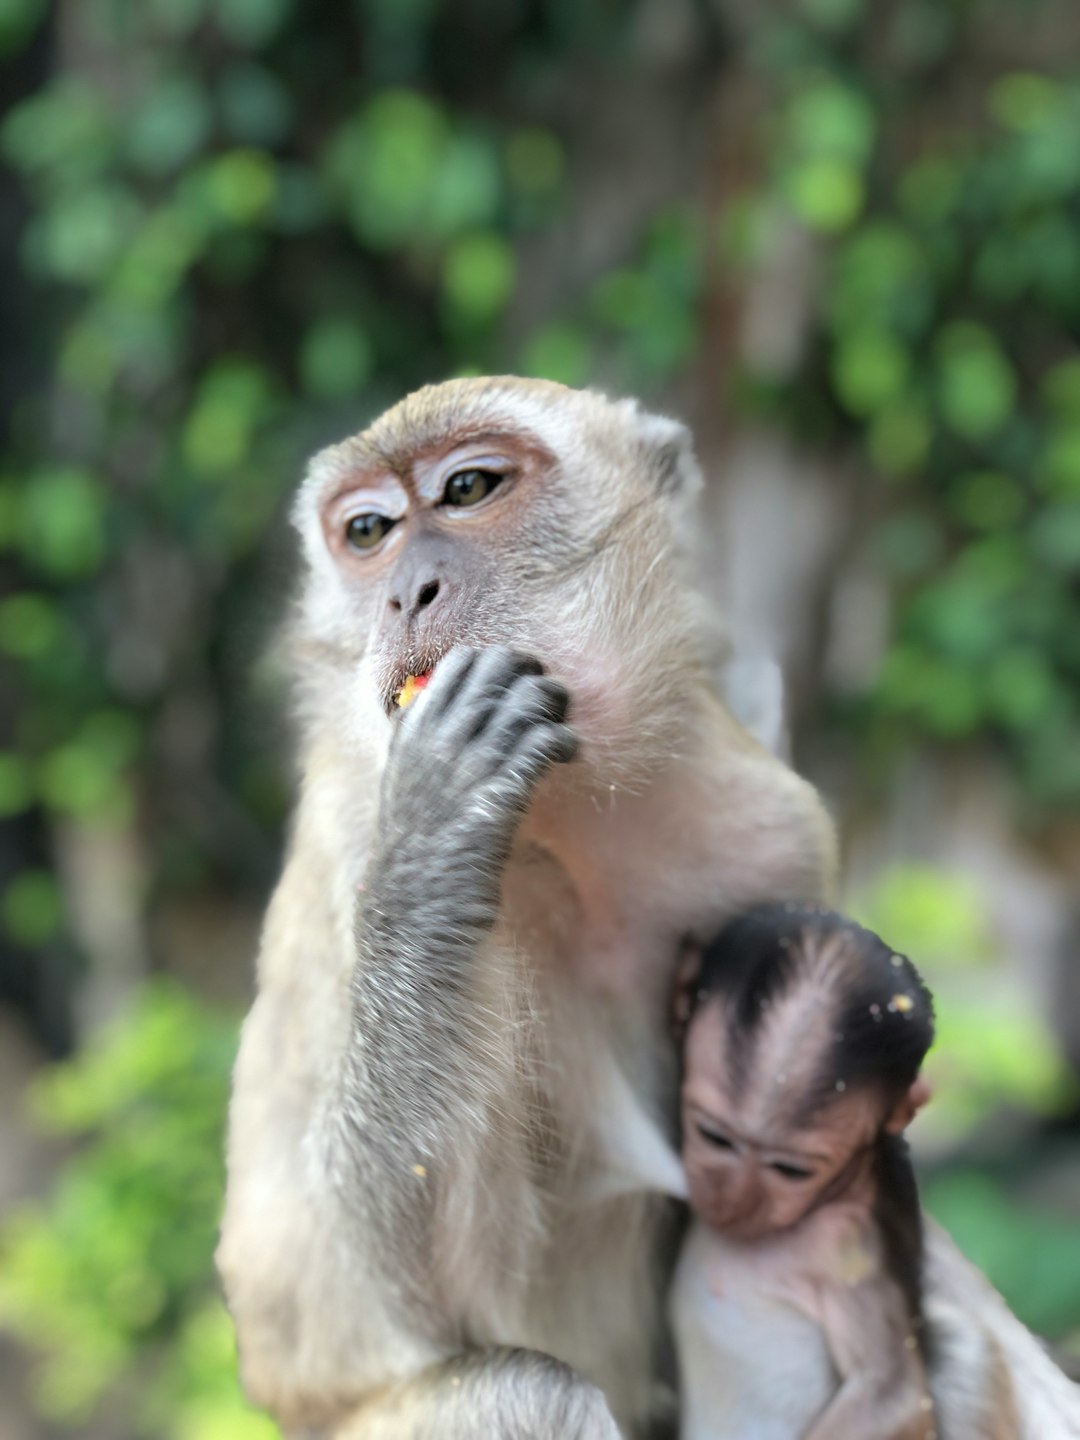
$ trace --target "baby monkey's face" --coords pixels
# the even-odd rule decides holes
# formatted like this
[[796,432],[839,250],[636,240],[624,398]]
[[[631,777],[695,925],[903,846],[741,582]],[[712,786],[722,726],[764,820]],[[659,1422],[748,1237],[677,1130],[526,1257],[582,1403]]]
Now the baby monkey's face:
[[748,1071],[734,1084],[725,1062],[728,1028],[722,1003],[715,998],[703,1004],[692,1020],[686,1042],[682,1104],[683,1154],[692,1211],[707,1224],[743,1241],[760,1238],[795,1225],[824,1198],[839,1199],[868,1183],[871,1146],[883,1128],[902,1128],[884,1097],[874,1089],[838,1090],[836,1095],[805,1124],[792,1123],[807,1082],[806,1057],[792,1056],[763,1069],[761,1052],[750,1056]]

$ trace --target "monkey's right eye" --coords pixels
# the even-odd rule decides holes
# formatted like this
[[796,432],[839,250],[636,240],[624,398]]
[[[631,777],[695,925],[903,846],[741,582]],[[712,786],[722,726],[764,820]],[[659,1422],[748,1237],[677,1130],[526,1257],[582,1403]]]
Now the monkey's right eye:
[[711,1145],[716,1148],[730,1150],[734,1149],[732,1142],[726,1135],[698,1123],[699,1134]]
[[345,527],[345,539],[352,548],[363,551],[370,551],[377,547],[397,522],[377,512],[365,512],[349,518]]
[[796,1181],[810,1178],[813,1172],[805,1168],[783,1162],[772,1162],[770,1168],[788,1180]]

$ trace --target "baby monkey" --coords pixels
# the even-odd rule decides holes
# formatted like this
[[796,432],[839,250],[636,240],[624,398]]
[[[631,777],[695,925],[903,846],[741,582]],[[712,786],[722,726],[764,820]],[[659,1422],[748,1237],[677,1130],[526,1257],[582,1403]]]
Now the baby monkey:
[[912,965],[869,932],[840,915],[812,906],[777,904],[757,908],[731,922],[703,954],[699,970],[676,1004],[685,1027],[681,1110],[682,1151],[692,1217],[671,1293],[681,1388],[681,1440],[934,1440],[935,1423],[926,1381],[921,1294],[922,1230],[913,1168],[902,1133],[928,1095],[919,1070],[933,1037],[932,998]]

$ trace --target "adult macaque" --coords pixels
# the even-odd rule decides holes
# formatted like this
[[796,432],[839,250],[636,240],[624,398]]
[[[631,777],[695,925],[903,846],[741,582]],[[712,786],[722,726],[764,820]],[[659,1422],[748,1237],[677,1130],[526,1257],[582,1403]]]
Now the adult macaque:
[[[309,568],[291,636],[301,723],[301,790],[288,861],[267,917],[256,1001],[243,1032],[231,1118],[228,1197],[219,1257],[249,1392],[294,1435],[351,1438],[532,1436],[540,1440],[646,1435],[655,1408],[664,1202],[611,1183],[622,1163],[618,1126],[604,1130],[613,1077],[657,1118],[673,1106],[673,1067],[665,1020],[681,937],[713,935],[730,913],[762,898],[818,897],[832,872],[831,830],[811,789],[742,734],[713,692],[704,669],[695,602],[681,577],[674,516],[698,480],[684,429],[635,407],[546,383],[501,379],[453,382],[413,394],[363,434],[316,457],[296,508]],[[1045,1418],[1055,1375],[1033,1342],[1003,1313],[1001,1324],[1032,1366],[1033,1415]],[[435,672],[429,688],[404,712],[394,704],[407,679]],[[965,1305],[973,1284],[961,1261],[950,1286]],[[567,693],[579,752],[562,722]]]
[[[830,911],[791,904],[761,906],[729,923],[705,950],[695,982],[682,1077],[682,1151],[693,1221],[676,1272],[671,1310],[680,1364],[681,1440],[934,1440],[936,1432],[926,1372],[921,1214],[913,1171],[902,1133],[927,1093],[918,1073],[933,1036],[932,1000],[913,968],[870,933]],[[1015,1424],[993,1431],[1005,1440],[1016,1435]]]

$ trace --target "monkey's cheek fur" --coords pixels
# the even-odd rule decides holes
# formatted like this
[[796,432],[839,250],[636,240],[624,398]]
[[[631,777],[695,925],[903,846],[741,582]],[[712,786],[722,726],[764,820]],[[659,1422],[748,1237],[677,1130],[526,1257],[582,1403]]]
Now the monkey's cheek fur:
[[400,709],[405,709],[415,701],[421,692],[430,682],[432,672],[428,670],[425,674],[408,676],[395,697],[395,704]]

